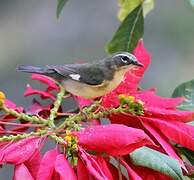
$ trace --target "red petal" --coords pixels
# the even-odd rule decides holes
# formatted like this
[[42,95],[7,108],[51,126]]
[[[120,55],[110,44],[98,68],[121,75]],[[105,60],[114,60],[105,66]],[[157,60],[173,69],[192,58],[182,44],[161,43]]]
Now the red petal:
[[150,126],[149,122],[145,121],[143,123],[144,126],[152,135],[158,142],[162,147],[168,155],[178,160],[181,166],[185,169],[185,168],[184,164],[182,160],[177,154],[173,147],[169,142],[167,138],[168,137],[166,137],[156,129],[152,126]]
[[8,108],[16,110],[18,112],[23,112],[23,110],[24,108],[20,106],[18,108],[16,104],[11,101],[7,99],[5,101],[6,108],[7,106]]
[[39,112],[43,110],[43,106],[35,99],[34,98],[32,103],[28,108],[26,112],[27,114],[32,115],[38,115]]
[[102,97],[101,101],[102,101],[101,105],[108,108],[111,107],[118,107],[120,102],[119,101],[117,93],[114,91],[113,91],[108,94]]
[[24,94],[24,96],[36,95],[35,94],[42,96],[40,97],[44,99],[45,98],[49,98],[53,100],[55,100],[56,99],[54,95],[50,93],[40,90],[33,89],[30,85],[27,85],[27,88]]
[[77,170],[77,174],[78,180],[90,180],[92,177],[89,176],[89,173],[82,161],[79,159],[78,158]]
[[[119,178],[119,173],[117,168],[110,163],[107,163],[108,166],[110,171],[111,171],[112,177],[113,175],[114,180],[118,180]],[[122,173],[122,180],[127,180],[127,179]]]
[[27,167],[23,164],[18,164],[20,165],[16,165],[14,171],[14,176],[13,180],[35,180],[30,173]]
[[50,90],[58,90],[59,88],[56,84],[56,82],[52,79],[47,76],[42,75],[38,74],[32,74],[31,79],[39,81],[49,86]]
[[13,143],[4,148],[2,148],[0,153],[1,155],[1,163],[9,163],[18,164],[22,163],[27,160],[33,155],[36,150],[37,149],[39,148],[40,140],[39,138],[31,137],[32,138],[27,138]]
[[113,180],[113,177],[110,170],[108,166],[108,164],[103,157],[99,156],[93,156],[93,157],[99,165],[103,171],[105,175],[109,180]]
[[83,108],[92,104],[93,102],[93,100],[87,99],[84,98],[79,96],[74,96],[73,94],[73,96],[76,100],[78,102],[78,106],[81,108]]
[[140,129],[144,129],[143,128],[141,121],[140,116],[134,116],[129,114],[125,114],[119,113],[121,114],[112,114],[109,118],[112,124],[121,124],[132,127]]
[[28,160],[25,162],[24,163],[33,177],[36,178],[39,168],[41,159],[41,154],[39,149],[37,149],[34,153],[32,157]]
[[163,109],[156,107],[148,107],[145,112],[145,116],[158,118],[169,121],[173,121],[174,119],[174,121],[189,122],[193,120],[194,118],[194,112],[189,111],[177,110],[171,110]]
[[58,154],[57,150],[56,149],[52,149],[54,150],[47,151],[43,157],[41,161],[39,170],[37,175],[37,179],[35,180],[52,180],[52,178],[54,171],[54,166],[56,158]]
[[65,158],[63,154],[61,154],[57,156],[55,163],[55,171],[59,174],[60,178],[60,180],[75,180],[77,179],[73,169],[72,168],[69,163]]
[[53,174],[51,180],[60,180],[60,177],[58,173],[57,172],[53,172]]
[[133,166],[133,170],[144,180],[174,180],[174,179],[166,175],[161,173],[148,168],[143,167],[139,166]]
[[93,127],[87,128],[82,131],[74,133],[77,134],[79,141],[78,140],[79,145],[87,149],[88,150],[93,150],[99,152],[104,152],[111,155],[122,155],[127,154],[140,147],[148,144],[152,144],[150,139],[149,138],[143,131],[138,129],[132,128],[122,125],[115,124],[112,124],[108,125],[98,125]]
[[85,163],[86,165],[86,167],[92,176],[93,175],[96,179],[101,180],[109,180],[104,173],[100,166],[92,156],[93,155],[90,155],[84,151],[80,146],[79,149],[79,150],[81,158]]
[[36,99],[35,100],[34,98],[32,103],[27,110],[26,113],[30,115],[39,115],[40,112],[41,114],[41,112],[50,110],[51,106],[52,105],[44,105],[44,106],[39,103]]
[[146,122],[146,121],[149,122],[150,125],[160,130],[160,132],[168,138],[179,144],[192,150],[194,150],[194,126],[189,125],[181,122],[173,121],[169,121],[171,122],[164,121],[157,119],[151,118],[141,117],[142,120]]
[[156,107],[166,109],[176,109],[176,108],[179,104],[183,102],[184,98],[178,97],[180,98],[171,98],[161,97],[156,95],[156,89],[152,88],[153,89],[150,89],[134,93],[135,94],[131,94],[133,95],[138,99],[142,100],[146,105],[146,107],[151,107],[149,106]]
[[121,160],[121,164],[125,167],[128,173],[128,175],[130,179],[131,180],[143,180],[129,165],[123,160]]

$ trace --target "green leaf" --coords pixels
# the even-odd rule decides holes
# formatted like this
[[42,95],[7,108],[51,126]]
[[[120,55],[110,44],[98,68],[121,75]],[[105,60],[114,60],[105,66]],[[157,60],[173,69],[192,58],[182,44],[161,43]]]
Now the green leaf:
[[[119,2],[120,9],[118,13],[118,19],[121,21],[123,21],[130,12],[131,12],[138,6],[142,3],[142,0],[118,0]],[[143,12],[144,18],[154,7],[154,0],[144,0],[143,3]]]
[[189,0],[191,6],[194,7],[194,0]]
[[194,165],[194,151],[188,149],[184,147],[180,147],[182,148],[178,148],[181,153],[185,155],[192,165]]
[[57,7],[56,15],[58,19],[61,13],[63,8],[68,0],[58,0]]
[[140,5],[129,14],[122,23],[114,35],[111,41],[107,44],[106,49],[107,52],[111,54],[119,51],[124,51],[131,52],[136,47],[137,43],[142,36],[143,36],[144,26],[144,20],[142,10],[142,5]]
[[129,13],[133,11],[139,4],[140,6],[141,0],[119,0],[119,3],[120,9],[118,13],[118,19],[121,21],[123,21]]
[[154,7],[154,0],[144,0],[143,7],[143,12],[144,18]]
[[193,111],[194,109],[194,80],[193,80],[183,83],[175,88],[174,93],[173,91],[172,97],[185,97],[186,100],[179,106],[177,107],[180,109],[184,110],[188,110]]
[[166,155],[155,150],[153,150],[147,147],[143,147],[136,150],[131,153],[130,154],[133,164],[138,165],[136,166],[141,166],[153,169],[153,170],[158,171],[171,177],[177,180],[183,180],[183,175],[180,167],[178,161]]

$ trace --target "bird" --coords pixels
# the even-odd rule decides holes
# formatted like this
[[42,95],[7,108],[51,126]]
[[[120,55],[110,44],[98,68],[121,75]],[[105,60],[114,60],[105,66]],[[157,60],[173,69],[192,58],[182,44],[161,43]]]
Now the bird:
[[45,75],[49,77],[54,79],[59,82],[63,85],[67,92],[77,96],[80,96],[86,99],[92,99],[100,97],[105,95],[115,89],[121,82],[124,78],[125,73],[131,69],[139,67],[143,67],[143,64],[139,62],[137,58],[133,54],[126,52],[119,52],[100,60],[91,63],[75,64],[53,65],[47,65],[43,67],[32,66],[28,65],[18,65],[16,68],[17,71],[29,73],[33,73]]

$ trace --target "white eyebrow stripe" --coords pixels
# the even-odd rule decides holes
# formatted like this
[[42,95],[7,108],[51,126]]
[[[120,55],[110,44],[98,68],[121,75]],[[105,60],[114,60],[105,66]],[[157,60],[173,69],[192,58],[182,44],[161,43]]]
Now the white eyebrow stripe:
[[78,74],[70,74],[69,76],[74,80],[79,81],[81,76]]

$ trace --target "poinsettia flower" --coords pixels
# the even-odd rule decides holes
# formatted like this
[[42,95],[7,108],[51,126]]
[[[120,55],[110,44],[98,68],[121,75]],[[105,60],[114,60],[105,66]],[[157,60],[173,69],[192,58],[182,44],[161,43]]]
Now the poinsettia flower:
[[41,149],[36,149],[32,156],[26,161],[23,163],[26,167],[33,177],[35,180],[36,178],[39,168],[42,157],[40,150]]
[[41,141],[43,141],[39,138],[35,137],[31,137],[24,139],[14,142],[9,142],[5,144],[4,145],[0,150],[0,164],[7,163],[16,164],[20,164],[26,161],[31,158],[36,151],[36,150],[40,148]]
[[41,155],[39,149],[37,149],[34,153],[32,157],[31,155],[31,158],[24,162],[20,164],[15,165],[14,171],[14,175],[13,180],[25,180],[27,179],[32,180],[36,179],[37,173],[38,171],[41,158]]
[[49,89],[49,91],[54,90],[59,90],[59,88],[54,80],[54,79],[48,77],[48,76],[37,74],[32,74],[31,77],[32,80],[35,80],[43,83],[47,85]]
[[[181,97],[179,98],[167,98],[161,97],[156,95],[156,89],[142,90],[138,90],[137,86],[140,79],[143,74],[144,70],[137,69],[137,72],[130,72],[125,75],[125,79],[115,90],[108,94],[102,97],[102,105],[106,108],[114,107],[118,107],[120,102],[118,95],[123,94],[133,96],[137,100],[141,100],[143,103],[144,115],[139,116],[135,116],[128,114],[112,114],[109,118],[111,121],[111,123],[115,123],[124,124],[128,126],[147,130],[148,134],[153,141],[160,145],[165,152],[172,157],[177,159],[182,167],[185,168],[183,162],[179,156],[178,156],[176,151],[169,141],[170,140],[176,143],[193,150],[194,146],[194,128],[190,125],[184,123],[187,122],[192,121],[194,116],[194,112],[178,110],[177,106],[185,99]],[[137,46],[136,51],[142,54],[145,54],[147,58],[141,60],[141,56],[139,59],[145,66],[149,64],[149,57],[145,48],[144,49],[142,43],[141,46]],[[137,78],[134,79],[133,77],[138,75],[139,79]],[[133,80],[132,82],[131,77]],[[138,72],[141,71],[141,73]]]
[[79,180],[88,180],[92,179],[92,177],[90,173],[88,171],[85,165],[82,161],[83,160],[79,159],[78,160],[76,171],[78,179]]
[[57,179],[64,180],[68,179],[71,180],[76,180],[77,178],[75,173],[73,169],[65,157],[65,155],[63,154],[59,154],[58,150],[56,149],[52,149],[54,150],[47,151],[43,157],[40,163],[39,171],[38,171],[36,180],[46,180],[44,179],[51,180],[59,180]]
[[11,109],[13,109],[17,111],[18,112],[22,112],[24,108],[20,106],[18,106],[14,103],[8,99],[5,99],[5,106]]
[[163,134],[171,140],[179,144],[192,150],[194,150],[194,126],[186,124],[181,122],[175,121],[168,122],[157,119],[149,118],[142,118],[143,122],[145,122],[151,125],[153,128],[158,129],[160,130],[161,134]]
[[131,180],[142,180],[134,170],[123,160],[119,160],[119,162],[115,159],[114,158],[115,163],[111,162],[109,157],[102,156],[98,155],[92,155],[88,153],[83,149],[80,146],[79,148],[79,155],[80,159],[78,161],[77,169],[77,173],[78,179],[83,180],[97,179],[102,180],[116,180],[120,178],[122,175],[122,179],[129,179],[126,177],[126,173],[123,174],[121,170],[117,167],[114,166],[118,163],[122,164],[124,168],[126,168],[127,173]]
[[49,114],[50,114],[50,110],[52,106],[51,104],[45,105],[40,104],[40,102],[35,99],[33,99],[32,104],[26,109],[26,113],[29,115],[35,115],[40,116],[44,118],[48,118]]
[[[133,167],[133,171],[138,174],[138,175],[141,179],[142,180],[156,180],[154,179],[163,180],[175,180],[169,176],[168,176],[157,171],[155,171],[151,169],[144,167],[138,166],[134,166],[130,165]],[[135,178],[134,180],[136,180]]]
[[[7,100],[6,98],[4,103],[6,107],[14,110],[20,113],[22,113],[24,110],[24,108],[20,106],[18,106],[13,102],[8,99]],[[8,114],[1,114],[0,117],[0,121],[7,122],[14,121],[17,119],[13,116]]]
[[[113,124],[109,124],[107,125],[96,125],[92,127],[87,127],[81,131],[76,132],[72,132],[72,135],[77,137],[78,145],[78,149],[79,163],[77,167],[77,175],[81,177],[80,179],[90,179],[90,176],[95,177],[95,179],[110,180],[115,179],[112,174],[119,169],[112,168],[109,159],[110,156],[119,157],[128,154],[138,148],[143,146],[148,145],[154,146],[154,144],[148,136],[141,130],[133,128],[128,127],[123,125]],[[89,154],[88,151],[98,153],[95,155]],[[99,154],[107,154],[106,159]],[[84,175],[81,171],[85,171]],[[86,171],[87,173],[89,175],[86,175]]]
[[137,148],[138,148],[145,145],[153,145],[152,141],[151,140],[142,130],[128,127],[123,125],[115,124],[111,124],[107,125],[97,125],[93,127],[86,128],[82,131],[74,132],[74,133],[78,138],[78,145],[88,150],[92,150],[98,152],[105,153],[111,155],[123,155],[128,154]]
[[[112,180],[113,178],[111,173],[108,167],[107,166],[106,162],[99,156],[93,156],[84,151],[82,148],[79,148],[79,150],[80,156],[83,162],[84,162],[89,173],[90,174],[97,179],[102,180]],[[103,161],[105,168],[103,168],[102,164],[102,160]],[[99,158],[101,158],[101,162],[98,162]]]
[[38,94],[36,95],[40,95],[41,98],[44,99],[48,98],[52,100],[55,100],[56,99],[54,95],[49,92],[44,91],[42,90],[38,90],[34,89],[28,84],[25,93],[24,91],[24,96],[29,96]]
[[81,109],[92,104],[94,100],[90,99],[86,99],[82,97],[73,95],[73,96],[78,104],[79,108]]
[[31,174],[25,165],[26,164],[21,163],[23,164],[16,165],[14,169],[14,175],[13,180],[34,180],[33,176]]
[[[98,176],[98,179],[100,175],[96,172],[96,164],[91,162],[86,162],[89,160],[88,159],[84,160],[78,159],[78,162],[76,170],[77,174],[78,180],[95,180]],[[101,162],[102,163],[97,166],[98,168],[99,166],[101,170],[100,171],[104,172],[104,176],[107,178],[117,180],[119,179],[119,174],[118,170],[115,166],[110,163],[106,161],[105,161],[103,157],[98,156],[97,159],[99,158]],[[122,173],[122,178],[123,180],[127,180],[127,179]],[[87,166],[88,163],[91,165]],[[97,163],[99,162],[94,161]]]
[[122,165],[126,168],[128,175],[131,180],[144,180],[137,174],[138,173],[134,171],[129,165],[130,164],[128,164],[123,160],[121,159],[120,161]]

